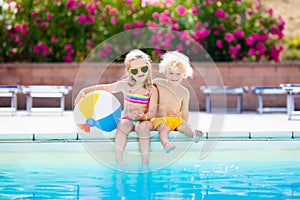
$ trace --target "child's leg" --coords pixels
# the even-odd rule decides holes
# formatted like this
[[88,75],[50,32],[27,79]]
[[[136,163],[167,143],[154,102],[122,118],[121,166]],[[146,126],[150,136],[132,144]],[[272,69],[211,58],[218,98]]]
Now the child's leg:
[[165,124],[161,124],[157,129],[159,133],[160,139],[161,142],[167,154],[168,153],[169,153],[173,151],[176,147],[176,146],[169,142],[168,135],[170,131],[170,128]]
[[143,121],[137,124],[136,123],[135,129],[139,136],[139,145],[142,156],[142,164],[144,165],[148,165],[149,161],[150,142],[150,131],[153,127],[152,123],[149,121]]
[[203,136],[203,132],[197,129],[194,132],[191,128],[187,123],[182,123],[181,125],[177,127],[177,129],[178,131],[183,133],[189,137],[194,138],[192,139],[196,142],[199,142],[200,138]]
[[123,118],[119,124],[118,123],[117,132],[115,138],[115,160],[121,164],[127,164],[123,159],[123,152],[127,142],[127,139],[129,131],[131,131],[133,127],[133,124],[128,120],[124,119]]

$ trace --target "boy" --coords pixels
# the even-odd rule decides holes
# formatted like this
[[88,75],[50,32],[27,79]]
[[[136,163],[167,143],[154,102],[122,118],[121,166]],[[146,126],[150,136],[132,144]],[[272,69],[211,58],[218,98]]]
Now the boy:
[[157,86],[159,92],[158,97],[159,95],[158,110],[156,116],[152,121],[155,130],[158,130],[161,142],[166,152],[169,153],[177,147],[175,145],[169,142],[168,137],[169,132],[176,130],[183,133],[189,137],[193,137],[195,142],[198,142],[203,135],[203,133],[199,130],[193,131],[187,122],[188,120],[189,110],[188,110],[190,94],[188,89],[181,84],[183,80],[192,75],[193,71],[189,63],[189,59],[184,55],[176,51],[171,51],[163,55],[160,63],[159,64],[159,72],[165,75],[166,79],[155,79],[154,82]]

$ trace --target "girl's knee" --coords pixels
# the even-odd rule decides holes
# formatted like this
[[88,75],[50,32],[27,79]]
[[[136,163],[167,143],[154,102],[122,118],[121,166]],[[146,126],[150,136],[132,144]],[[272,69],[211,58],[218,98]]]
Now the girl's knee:
[[127,133],[131,131],[133,127],[133,126],[129,121],[125,120],[124,121],[122,120],[117,126],[117,131],[120,132]]
[[142,123],[138,123],[135,127],[135,129],[137,133],[140,137],[146,137],[148,138],[150,136],[151,122],[140,122]]

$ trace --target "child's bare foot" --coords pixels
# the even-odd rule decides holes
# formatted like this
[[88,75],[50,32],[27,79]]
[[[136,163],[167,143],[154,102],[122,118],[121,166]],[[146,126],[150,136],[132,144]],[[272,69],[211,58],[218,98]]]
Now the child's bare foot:
[[194,135],[193,141],[196,143],[198,143],[203,136],[203,132],[199,130],[196,129]]
[[169,142],[167,142],[164,144],[164,148],[166,153],[171,153],[174,149],[175,151],[176,146]]
[[116,160],[119,164],[124,165],[129,164],[127,162],[120,158],[116,158]]

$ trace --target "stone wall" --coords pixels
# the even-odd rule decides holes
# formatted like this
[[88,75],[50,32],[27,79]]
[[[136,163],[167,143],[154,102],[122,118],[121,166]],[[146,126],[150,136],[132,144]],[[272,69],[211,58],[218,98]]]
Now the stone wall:
[[[117,63],[103,63],[83,64],[73,63],[69,64],[61,63],[6,63],[0,65],[0,85],[37,85],[41,84],[52,85],[69,85],[74,87],[73,91],[66,97],[66,110],[72,110],[72,99],[82,87],[99,83],[111,83],[125,77],[124,65]],[[189,78],[183,83],[191,90],[190,110],[205,110],[205,96],[200,90],[200,86],[205,85],[247,86],[250,87],[255,86],[277,86],[282,83],[300,83],[300,62],[280,63],[268,63],[193,63],[194,71],[193,78]],[[257,102],[256,96],[250,91],[243,96],[243,110],[256,110]],[[286,100],[285,96],[272,96],[265,99],[265,104],[272,106],[284,106]],[[34,103],[35,106],[59,105],[55,100],[51,100],[37,99]],[[18,98],[18,109],[25,109],[25,95],[19,93]],[[236,103],[236,96],[227,96],[227,107],[234,107]],[[161,76],[157,72],[157,64],[153,63],[153,77]],[[1,106],[9,105],[9,100],[4,98],[0,98],[0,102]],[[115,95],[122,101],[122,94]]]

